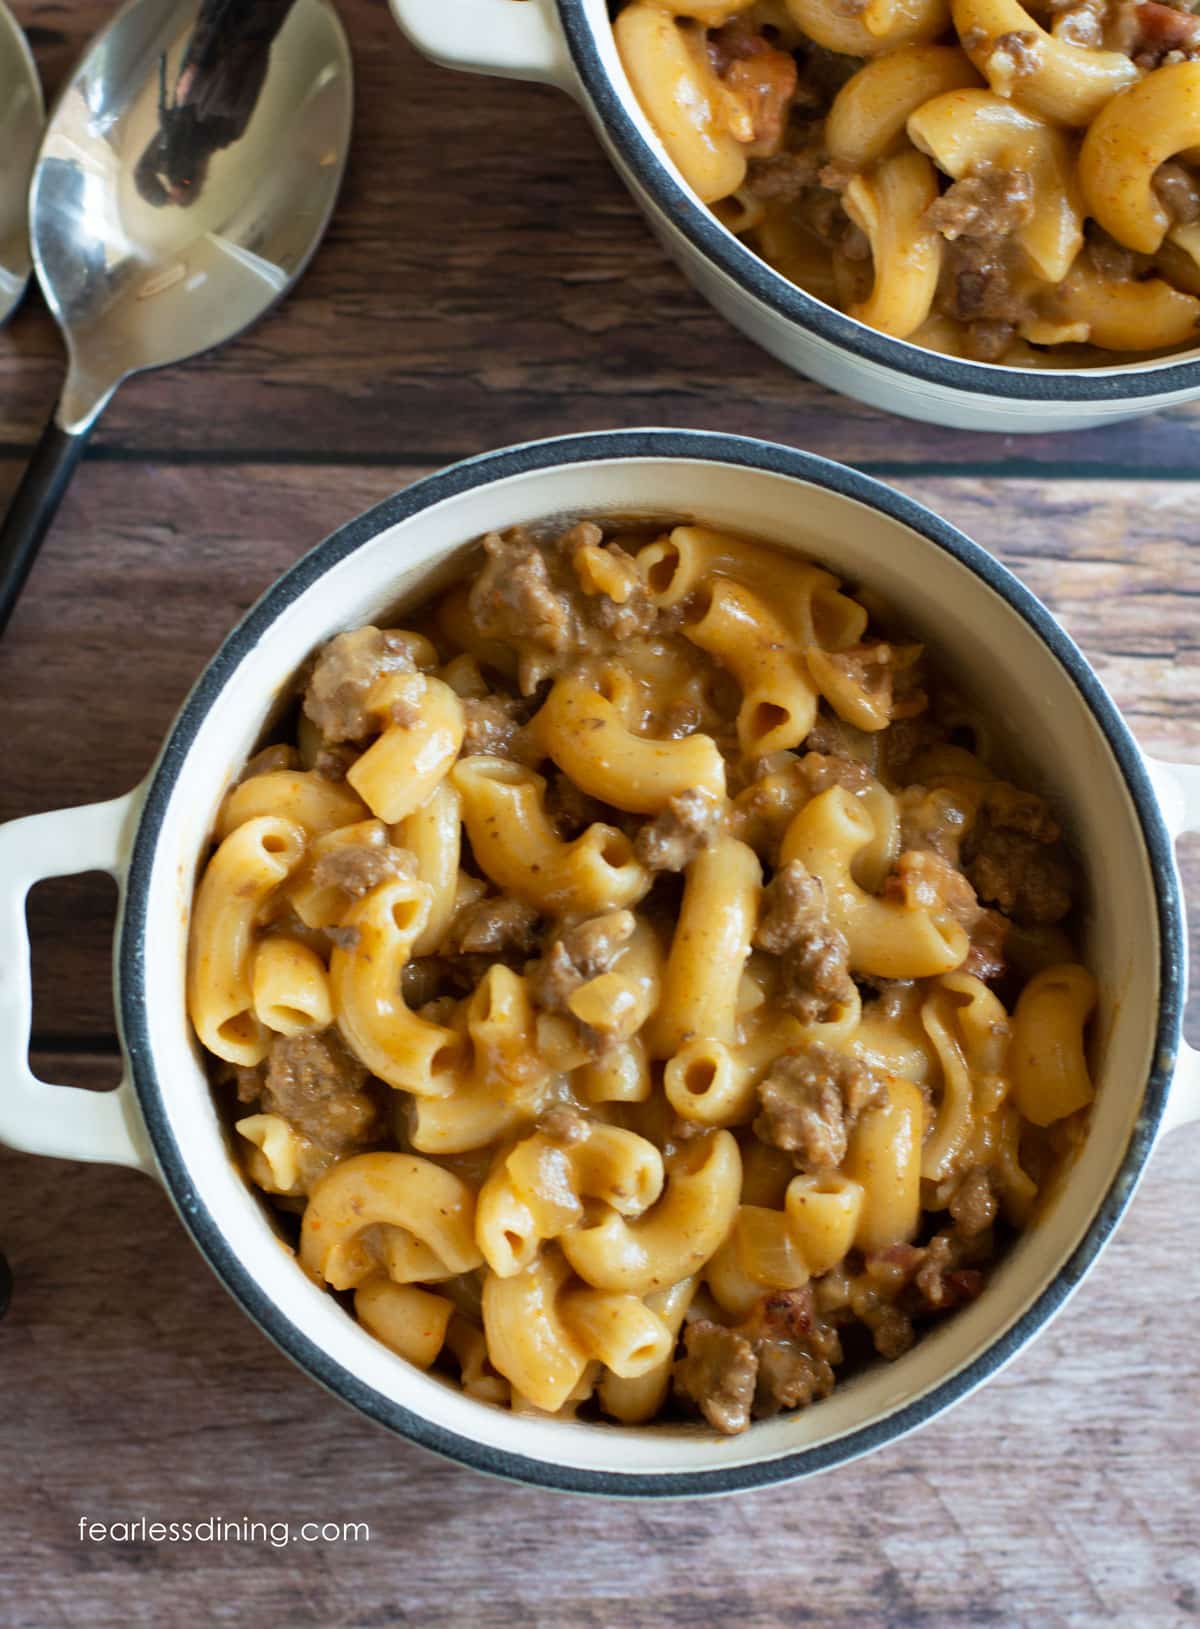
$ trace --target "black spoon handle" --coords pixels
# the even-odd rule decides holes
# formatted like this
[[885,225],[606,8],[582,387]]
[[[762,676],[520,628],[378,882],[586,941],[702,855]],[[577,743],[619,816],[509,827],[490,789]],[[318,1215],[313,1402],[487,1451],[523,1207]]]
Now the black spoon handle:
[[44,538],[55,515],[90,435],[90,424],[77,434],[60,429],[56,412],[49,420],[0,528],[0,634],[3,633]]

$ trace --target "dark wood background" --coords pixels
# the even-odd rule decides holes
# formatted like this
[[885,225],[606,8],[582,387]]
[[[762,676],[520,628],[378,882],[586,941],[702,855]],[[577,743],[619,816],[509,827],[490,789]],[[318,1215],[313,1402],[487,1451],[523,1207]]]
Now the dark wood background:
[[[493,1484],[388,1437],[330,1401],[267,1344],[210,1278],[154,1185],[131,1173],[0,1155],[0,1234],[17,1282],[0,1340],[5,1425],[0,1488],[0,1625],[197,1625],[493,1626],[889,1625],[1177,1626],[1200,1622],[1200,1257],[1195,1248],[1200,1137],[1193,1129],[1161,1148],[1117,1240],[1063,1317],[1002,1378],[915,1438],[813,1483],[695,1506],[597,1504]],[[225,352],[126,385],[106,415],[0,651],[4,739],[0,818],[117,795],[141,778],[176,707],[229,626],[279,572],[342,520],[443,462],[509,441],[571,430],[654,423],[732,430],[790,442],[879,474],[946,514],[1017,570],[1078,638],[1150,751],[1199,760],[1200,406],[1094,432],[1013,439],[917,426],[833,397],[782,368],[722,323],[661,255],[571,103],[549,90],[449,75],[425,66],[399,37],[381,0],[341,0],[358,67],[357,144],[328,242],[286,307]],[[95,878],[42,885],[30,899],[36,982],[34,1063],[48,1079],[102,1086],[117,1073],[109,968],[112,886]],[[38,296],[0,334],[0,501],[13,489],[62,378],[61,344]],[[166,1546],[80,1543],[78,1518],[192,1520],[204,1517],[370,1522],[369,1544]],[[105,0],[16,0],[51,91],[113,7]],[[1183,856],[1194,898],[1200,899],[1200,847]]]

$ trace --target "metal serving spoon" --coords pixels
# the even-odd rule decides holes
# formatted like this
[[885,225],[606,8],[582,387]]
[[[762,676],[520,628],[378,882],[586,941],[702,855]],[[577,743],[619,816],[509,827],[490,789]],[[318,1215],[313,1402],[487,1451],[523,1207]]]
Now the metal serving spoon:
[[0,631],[5,624],[97,418],[121,382],[132,374],[183,360],[233,338],[283,297],[298,279],[327,228],[349,151],[353,103],[352,63],[344,31],[328,0],[131,0],[94,42],[52,112],[29,198],[33,260],[45,297],[64,334],[69,358],[65,387],[0,530]]
[[7,320],[23,296],[31,268],[27,221],[28,190],[45,118],[42,91],[36,67],[21,28],[0,0],[0,199],[0,325]]

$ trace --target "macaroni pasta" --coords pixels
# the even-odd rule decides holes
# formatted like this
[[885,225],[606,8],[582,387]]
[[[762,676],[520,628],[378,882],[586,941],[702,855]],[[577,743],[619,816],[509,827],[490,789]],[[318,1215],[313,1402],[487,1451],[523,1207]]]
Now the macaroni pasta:
[[[488,536],[464,581],[413,614],[417,627],[340,633],[319,651],[304,681],[295,743],[264,747],[221,803],[192,911],[188,1009],[225,1097],[245,1174],[274,1204],[306,1273],[352,1299],[355,1317],[399,1358],[456,1382],[481,1405],[634,1424],[683,1410],[726,1432],[827,1394],[840,1368],[900,1355],[928,1326],[984,1290],[987,1272],[1081,1136],[1092,1096],[1087,1035],[1099,992],[1070,946],[1075,873],[1048,805],[1004,778],[992,733],[916,645],[870,623],[866,606],[824,569],[702,525],[608,528],[584,522],[555,537]],[[904,84],[927,91],[923,140],[944,148],[931,108],[950,94],[990,97],[943,48],[912,44],[872,56],[878,71],[907,49]],[[883,41],[906,38],[931,8],[873,4],[844,25]],[[866,88],[872,154],[910,168],[898,135]],[[1034,118],[1002,106],[995,128],[1027,132]]]
[[1200,19],[1154,0],[1059,0],[1027,9],[1021,0],[735,0],[703,6],[684,0],[625,0],[613,26],[628,81],[670,159],[703,203],[787,278],[874,329],[966,359],[1026,368],[1111,364],[1114,355],[1153,355],[1197,343],[1200,306]]

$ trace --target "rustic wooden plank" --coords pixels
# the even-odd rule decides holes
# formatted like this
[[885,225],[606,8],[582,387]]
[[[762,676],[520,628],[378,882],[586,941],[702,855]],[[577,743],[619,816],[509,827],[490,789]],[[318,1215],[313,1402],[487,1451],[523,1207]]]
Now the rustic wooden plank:
[[[83,469],[0,650],[0,696],[8,706],[9,736],[0,818],[117,795],[145,774],[172,716],[227,629],[277,574],[335,525],[424,471],[412,468],[95,466]],[[1194,608],[1200,589],[1200,559],[1191,543],[1198,484],[911,477],[899,483],[990,547],[1040,593],[1085,648],[1148,750],[1185,759],[1200,759],[1200,673]],[[57,884],[35,893],[33,917],[38,951],[38,1030],[59,1036],[113,1033],[105,963],[112,904],[108,884]],[[1193,897],[1200,900],[1200,845],[1187,856]],[[0,488],[14,469],[0,462]]]
[[[650,236],[578,109],[553,90],[435,71],[400,38],[382,0],[342,0],[359,74],[356,143],[345,192],[328,240],[286,307],[236,344],[186,367],[134,381],[122,388],[95,438],[98,453],[314,448],[345,460],[470,453],[517,439],[606,426],[670,423],[766,436],[855,462],[1023,463],[1192,472],[1200,460],[1200,404],[1127,426],[1049,437],[1003,437],[910,424],[829,394],[792,373],[733,330],[694,293]],[[0,338],[0,444],[29,445],[50,409],[62,372],[61,345],[40,300],[32,299]],[[38,57],[53,84],[112,10],[106,0],[17,0],[16,15],[33,26]],[[318,379],[323,411],[313,413],[313,379]]]
[[[16,1296],[0,1332],[8,1409],[0,1577],[5,1623],[19,1629],[78,1624],[164,1629],[204,1622],[442,1628],[519,1623],[533,1629],[658,1629],[734,1621],[753,1629],[814,1623],[828,1629],[1040,1624],[1075,1629],[1104,1624],[1171,1629],[1196,1621],[1200,1592],[1193,1517],[1200,1494],[1200,1350],[1194,1336],[1200,1260],[1192,1245],[1197,1133],[1180,1133],[1159,1150],[1129,1216],[1096,1271],[1055,1325],[1003,1375],[944,1419],[880,1454],[809,1484],[696,1505],[597,1503],[499,1485],[439,1461],[365,1424],[308,1383],[252,1328],[203,1267],[161,1193],[136,1174],[0,1154],[0,1237],[15,1269]],[[80,1544],[79,1517],[109,1521],[146,1519],[368,1522],[371,1541],[338,1545]],[[98,1063],[53,1056],[37,1060],[47,1076],[88,1080]]]

